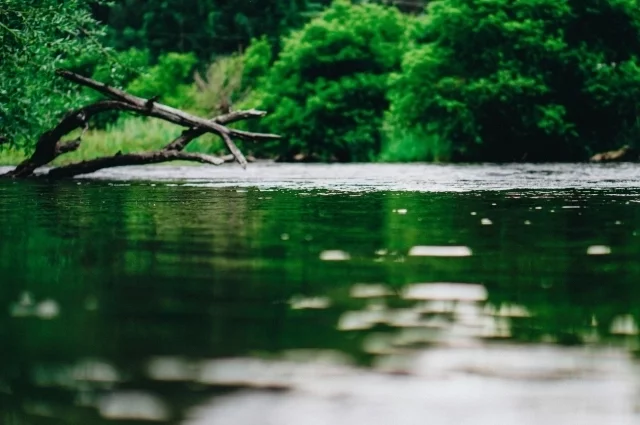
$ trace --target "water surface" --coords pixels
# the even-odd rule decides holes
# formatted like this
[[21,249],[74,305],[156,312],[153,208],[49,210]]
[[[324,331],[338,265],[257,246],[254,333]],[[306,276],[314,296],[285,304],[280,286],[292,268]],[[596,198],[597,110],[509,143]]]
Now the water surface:
[[13,425],[137,423],[143,421],[177,424],[419,424],[427,417],[439,424],[549,423],[630,424],[640,420],[640,383],[637,357],[640,313],[640,194],[638,165],[568,165],[446,166],[424,165],[304,165],[250,164],[246,172],[235,166],[115,168],[80,179],[58,183],[0,181],[0,423]]

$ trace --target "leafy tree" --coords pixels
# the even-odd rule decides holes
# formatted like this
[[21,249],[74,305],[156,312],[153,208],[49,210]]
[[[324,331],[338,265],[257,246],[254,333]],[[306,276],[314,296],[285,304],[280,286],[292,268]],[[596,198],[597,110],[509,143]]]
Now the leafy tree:
[[[373,4],[354,5],[347,1],[336,1],[329,9],[284,40],[283,49],[265,77],[258,83],[258,95],[261,99],[262,108],[271,112],[263,122],[269,131],[287,135],[280,145],[266,145],[286,159],[300,154],[308,158],[326,160],[334,158],[340,161],[361,161],[374,159],[380,148],[380,132],[383,114],[388,105],[386,98],[387,83],[390,72],[399,70],[407,24],[410,18],[401,14],[397,9]],[[263,60],[270,52],[261,45],[259,49],[247,51],[248,72],[264,66],[265,61],[259,59],[258,51],[263,52]]]
[[128,48],[132,47],[149,49],[155,57],[164,52],[192,52],[202,59],[209,60],[212,56],[229,54],[244,49],[252,38],[264,35],[275,40],[291,28],[298,27],[307,20],[304,12],[313,8],[306,0],[176,0],[153,1],[141,0],[124,0],[113,5],[106,18],[110,28],[110,39],[115,48]]
[[640,11],[635,0],[441,0],[431,2],[415,36],[416,44],[404,57],[402,73],[396,79],[392,96],[391,124],[397,128],[408,127],[452,146],[454,158],[469,160],[567,160],[584,159],[591,151],[606,149],[640,137],[637,101],[640,96]]
[[53,77],[55,69],[76,63],[103,60],[108,51],[101,46],[99,40],[103,30],[92,17],[83,0],[69,0],[62,3],[56,0],[0,0],[0,68],[2,77],[0,81],[0,135],[4,144],[19,148],[29,148],[35,141],[35,135],[52,125],[64,111],[78,104],[82,99],[80,91],[61,79]]

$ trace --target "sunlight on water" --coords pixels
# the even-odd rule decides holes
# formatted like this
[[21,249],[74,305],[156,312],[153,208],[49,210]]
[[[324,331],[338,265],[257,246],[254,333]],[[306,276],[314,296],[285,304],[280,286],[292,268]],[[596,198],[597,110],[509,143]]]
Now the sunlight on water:
[[170,419],[169,409],[161,399],[151,394],[137,391],[132,391],[128,392],[116,392],[104,397],[99,404],[99,410],[100,414],[103,418],[115,421],[131,420],[134,421],[166,421]]
[[590,246],[587,250],[587,254],[590,255],[607,255],[611,254],[611,248],[607,246],[599,245],[592,245],[594,246]]
[[386,285],[382,284],[369,284],[359,283],[352,286],[350,292],[350,296],[353,298],[376,298],[388,296],[393,295],[393,293]]
[[350,255],[346,252],[339,250],[328,250],[320,252],[320,259],[324,261],[346,261],[350,259]]
[[423,256],[427,257],[431,256],[436,257],[460,257],[471,256],[472,252],[470,248],[463,246],[413,246],[409,251],[408,256]]
[[410,285],[404,292],[403,297],[406,299],[431,300],[451,300],[474,301],[484,301],[487,297],[487,292],[484,286],[475,284],[455,283],[422,283]]

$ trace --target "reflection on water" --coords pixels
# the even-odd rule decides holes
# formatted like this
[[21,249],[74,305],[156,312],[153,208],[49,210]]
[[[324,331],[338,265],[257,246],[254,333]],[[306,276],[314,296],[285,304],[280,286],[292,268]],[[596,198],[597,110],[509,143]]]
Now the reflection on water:
[[[0,419],[1,425],[138,423],[213,424],[418,424],[429,418],[435,423],[630,424],[640,420],[639,332],[640,308],[640,191],[626,184],[566,189],[429,191],[369,190],[377,171],[335,191],[310,184],[301,189],[237,182],[117,182],[84,180],[55,184],[32,182],[0,182]],[[504,172],[501,167],[447,168],[447,173],[472,182],[478,171],[496,181]],[[535,167],[508,171],[534,178]],[[416,182],[410,167],[403,182]],[[542,182],[549,175],[543,169],[537,177]],[[591,183],[597,180],[597,172],[590,170]],[[625,166],[627,178],[636,170]]]

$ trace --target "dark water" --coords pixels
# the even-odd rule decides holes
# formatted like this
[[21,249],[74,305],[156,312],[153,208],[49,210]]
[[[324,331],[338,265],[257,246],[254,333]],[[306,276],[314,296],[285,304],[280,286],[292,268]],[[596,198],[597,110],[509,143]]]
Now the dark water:
[[637,167],[531,166],[418,167],[406,166],[315,167],[254,165],[246,175],[231,167],[218,169],[153,167],[105,172],[96,179],[49,184],[38,182],[0,182],[0,424],[92,424],[154,422],[182,424],[419,424],[429,417],[436,423],[615,424],[640,423],[640,384],[638,324],[640,315],[640,190]]

